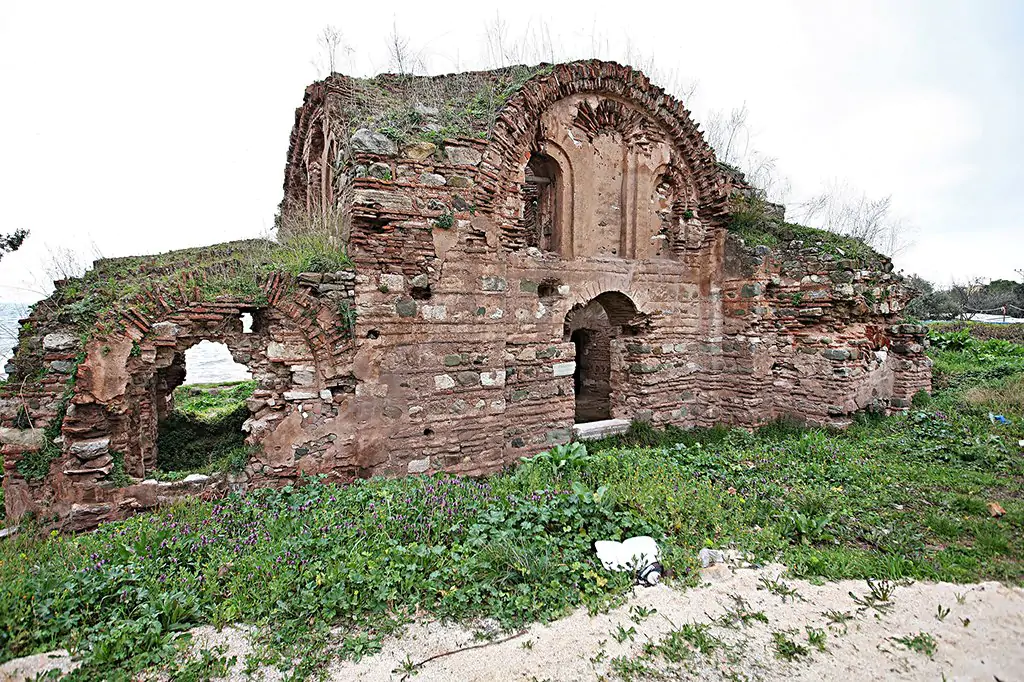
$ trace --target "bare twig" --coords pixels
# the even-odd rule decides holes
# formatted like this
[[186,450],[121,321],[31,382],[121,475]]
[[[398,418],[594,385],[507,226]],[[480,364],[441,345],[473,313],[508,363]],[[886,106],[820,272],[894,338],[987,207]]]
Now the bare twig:
[[443,657],[455,654],[499,644],[504,643],[525,635],[529,630],[523,629],[518,632],[505,638],[463,648],[448,651],[431,656],[417,663],[411,665],[408,672],[401,678],[402,681],[407,680],[415,669],[420,667],[429,662]]

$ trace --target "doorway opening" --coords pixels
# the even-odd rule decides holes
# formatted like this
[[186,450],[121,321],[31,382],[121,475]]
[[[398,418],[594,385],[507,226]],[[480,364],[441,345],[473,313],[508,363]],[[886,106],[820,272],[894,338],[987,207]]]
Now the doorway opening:
[[575,368],[573,376],[573,388],[575,401],[574,422],[579,424],[612,419],[616,416],[615,406],[623,401],[628,377],[627,372],[614,370],[614,356],[617,348],[616,339],[641,333],[647,322],[646,316],[639,313],[630,298],[619,292],[605,292],[586,303],[573,307],[566,316],[564,328],[564,339],[573,343],[575,350]]
[[576,349],[576,366],[574,374],[575,422],[579,423],[611,419],[610,350],[610,332],[606,315],[602,325],[600,320],[590,328],[582,328],[572,332],[571,339]]
[[246,366],[236,362],[225,344],[204,340],[181,352],[176,352],[170,365],[158,371],[155,378],[154,397],[157,417],[156,468],[168,476],[171,472],[209,473],[214,470],[233,469],[243,466],[247,454],[242,426],[251,415],[247,402],[256,388],[256,382]]

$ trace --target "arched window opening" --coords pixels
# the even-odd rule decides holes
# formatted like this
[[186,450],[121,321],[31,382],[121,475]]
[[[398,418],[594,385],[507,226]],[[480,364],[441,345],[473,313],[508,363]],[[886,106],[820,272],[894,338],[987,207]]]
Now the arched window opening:
[[248,369],[235,361],[226,345],[204,340],[183,352],[176,352],[169,366],[159,370],[154,378],[154,396],[157,418],[156,468],[165,475],[192,473],[207,473],[244,467],[247,456],[242,428],[250,413],[247,402],[257,386]]
[[674,253],[679,231],[679,218],[676,205],[677,192],[674,179],[667,173],[662,175],[656,180],[653,201],[657,232],[650,237],[651,242],[649,252],[650,257],[667,257]]
[[525,170],[523,221],[529,244],[546,251],[559,251],[559,228],[558,185],[561,179],[560,169],[555,161],[546,155],[534,153],[530,158]]

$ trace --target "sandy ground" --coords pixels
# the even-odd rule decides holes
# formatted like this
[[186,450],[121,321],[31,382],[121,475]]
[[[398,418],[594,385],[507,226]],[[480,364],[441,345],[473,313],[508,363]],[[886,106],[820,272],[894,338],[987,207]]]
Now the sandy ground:
[[[764,588],[760,578],[776,579],[785,568],[777,565],[756,569],[736,569],[720,565],[705,569],[703,585],[682,591],[664,585],[636,589],[626,604],[607,613],[590,617],[584,609],[547,625],[536,625],[507,641],[459,652],[484,643],[474,629],[431,622],[411,624],[400,636],[386,640],[381,652],[358,662],[336,662],[327,674],[332,681],[409,680],[423,681],[546,680],[619,680],[612,663],[617,656],[639,660],[656,669],[634,679],[841,680],[976,680],[1012,682],[1024,679],[1024,590],[992,582],[966,585],[921,583],[897,586],[890,599],[892,605],[880,611],[859,606],[849,593],[861,596],[870,593],[864,581],[844,581],[817,586],[805,581],[782,579],[800,595],[785,598]],[[645,643],[660,641],[671,631],[689,623],[705,623],[722,644],[706,656],[696,651],[676,665],[642,654]],[[250,680],[242,672],[249,644],[241,629],[217,631],[206,627],[195,630],[197,646],[225,645],[238,662],[228,680]],[[787,637],[809,648],[810,654],[793,663],[777,658],[772,638],[775,631],[788,631]],[[768,621],[728,627],[713,622],[738,604],[743,599],[747,612],[763,612]],[[933,637],[937,648],[932,656],[909,649],[893,639],[925,632]],[[0,681],[28,679],[42,668],[35,666],[16,673],[28,659],[0,665]],[[821,628],[826,634],[824,652],[808,645],[806,627]],[[830,609],[853,616],[843,625],[832,623],[824,614]],[[271,682],[283,678],[276,670],[261,670],[254,678]],[[456,652],[421,664],[409,675],[410,665],[444,652]],[[518,633],[497,633],[495,641]],[[939,606],[950,611],[939,620]],[[49,660],[66,664],[66,657]]]

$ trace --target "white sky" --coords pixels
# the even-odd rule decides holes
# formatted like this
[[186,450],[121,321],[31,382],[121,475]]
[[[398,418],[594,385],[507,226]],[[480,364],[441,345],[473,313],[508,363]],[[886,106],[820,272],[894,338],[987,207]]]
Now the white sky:
[[[340,28],[353,51],[339,70],[364,76],[388,69],[386,40],[394,21],[433,73],[489,66],[484,33],[500,6],[489,3],[222,2],[182,0],[173,3],[6,0],[0,14],[0,233],[23,227],[33,232],[23,249],[0,260],[0,300],[35,300],[44,292],[49,253],[70,248],[83,258],[148,253],[266,234],[281,196],[289,131],[305,85],[316,79],[317,34],[328,23]],[[943,283],[970,276],[1017,278],[1014,268],[1024,268],[1024,137],[1020,117],[1024,107],[1024,3],[996,0],[729,2],[546,2],[501,3],[500,9],[511,39],[546,26],[559,58],[595,56],[623,61],[628,47],[654,59],[660,71],[699,84],[690,106],[699,119],[712,110],[748,105],[758,150],[777,158],[779,170],[792,181],[794,199],[805,197],[838,178],[875,196],[892,195],[896,212],[915,227],[915,246],[896,258],[897,267]]]

